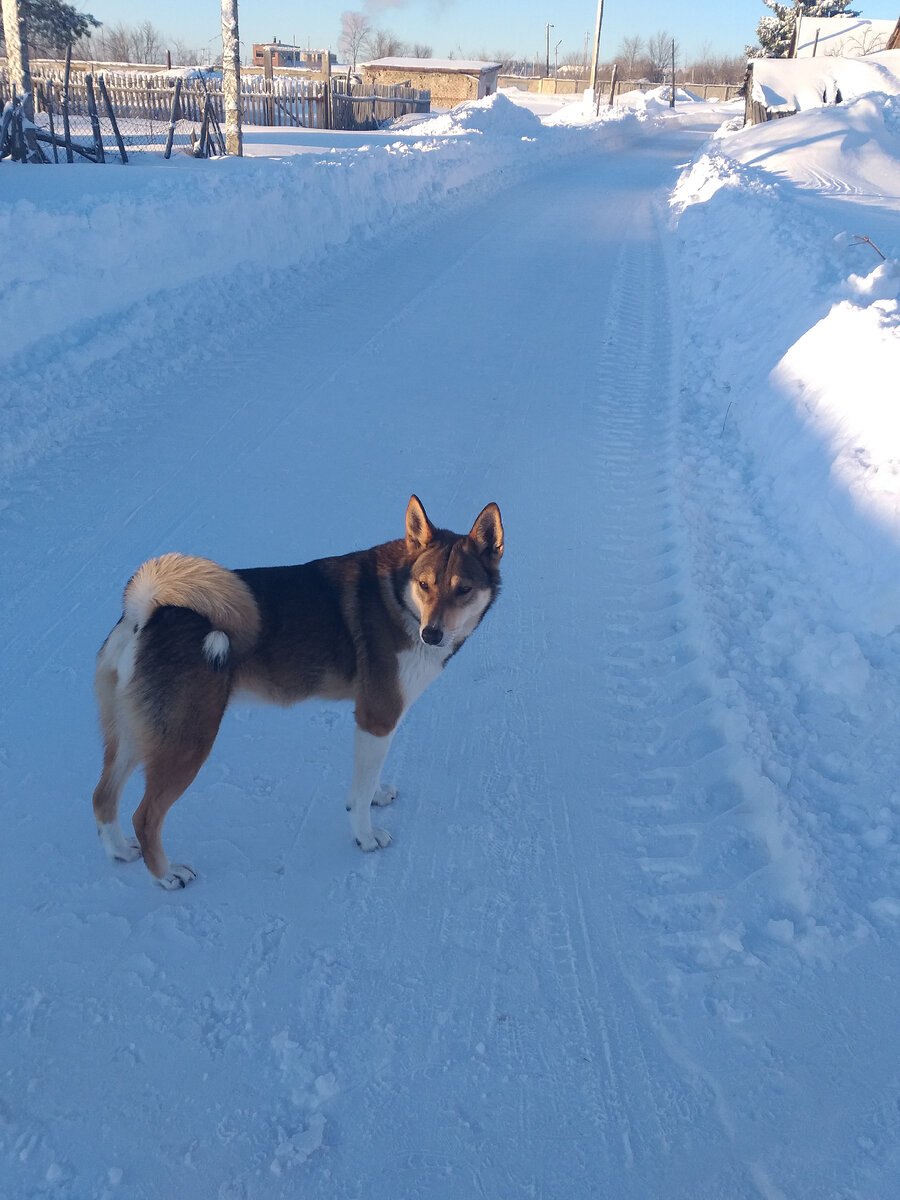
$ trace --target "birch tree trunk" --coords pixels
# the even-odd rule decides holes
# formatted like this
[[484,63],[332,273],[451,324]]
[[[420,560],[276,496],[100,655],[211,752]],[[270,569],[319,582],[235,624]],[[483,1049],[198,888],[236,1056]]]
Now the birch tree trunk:
[[24,123],[23,133],[29,162],[41,163],[45,161],[34,134],[34,110],[29,58],[24,22],[19,15],[18,0],[1,0],[7,62],[12,86],[22,100]]
[[242,156],[241,102],[240,75],[240,46],[238,24],[238,0],[221,0],[223,51],[223,81],[225,116],[225,137],[227,153]]

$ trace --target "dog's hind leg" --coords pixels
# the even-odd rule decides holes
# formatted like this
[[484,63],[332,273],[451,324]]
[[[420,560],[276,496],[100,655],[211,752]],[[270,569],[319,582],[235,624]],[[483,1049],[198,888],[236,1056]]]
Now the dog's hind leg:
[[183,887],[195,877],[193,869],[185,864],[169,862],[162,843],[162,828],[167,812],[193,781],[209,754],[215,740],[231,689],[228,680],[218,673],[207,670],[204,674],[187,681],[169,693],[163,709],[166,719],[160,724],[153,722],[154,732],[147,731],[149,743],[144,761],[146,784],[144,796],[133,817],[134,826],[146,865],[161,885],[168,889]]
[[93,807],[99,836],[105,852],[113,860],[127,862],[134,861],[142,855],[136,838],[126,838],[121,828],[118,813],[120,800],[125,784],[138,764],[139,759],[131,733],[127,710],[123,706],[123,697],[117,693],[119,678],[118,670],[111,665],[105,647],[99,659],[95,683],[104,740],[104,760],[102,774],[93,794]]
[[138,764],[137,755],[126,739],[106,740],[103,771],[93,794],[93,807],[99,836],[105,852],[112,860],[128,862],[141,858],[141,849],[136,838],[126,838],[121,828],[118,815],[119,803],[124,786]]
[[133,818],[135,831],[147,867],[161,885],[168,889],[182,888],[197,875],[188,864],[169,862],[162,843],[162,828],[167,812],[192,782],[209,753],[213,738],[207,744],[199,744],[188,750],[167,750],[162,747],[148,758],[145,765],[146,785],[144,796]]
[[162,828],[168,810],[190,785],[210,753],[231,693],[232,675],[226,666],[212,666],[204,650],[210,631],[209,620],[194,611],[174,606],[161,606],[142,631],[128,696],[134,707],[138,742],[145,775],[145,793],[132,819],[146,865],[153,876],[168,890],[183,887],[196,876],[192,868],[184,864],[169,862],[162,843]]

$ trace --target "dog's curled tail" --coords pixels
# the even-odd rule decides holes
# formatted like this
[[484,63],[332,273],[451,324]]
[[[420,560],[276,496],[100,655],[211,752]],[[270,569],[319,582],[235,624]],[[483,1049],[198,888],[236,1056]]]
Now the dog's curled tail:
[[142,629],[157,608],[170,605],[189,609],[207,618],[214,627],[203,641],[203,652],[211,666],[220,669],[225,666],[232,650],[239,657],[252,649],[258,637],[260,626],[259,611],[251,590],[235,573],[208,559],[171,553],[146,561],[132,577],[125,589],[123,604],[125,618],[138,631]]

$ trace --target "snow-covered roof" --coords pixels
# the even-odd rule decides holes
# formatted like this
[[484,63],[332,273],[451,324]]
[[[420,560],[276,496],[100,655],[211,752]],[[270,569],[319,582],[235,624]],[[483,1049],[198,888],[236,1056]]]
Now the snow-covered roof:
[[845,16],[827,18],[801,16],[798,37],[797,57],[829,56],[858,57],[885,49],[896,24],[896,20],[868,19]]
[[817,107],[834,102],[839,91],[844,102],[867,93],[877,92],[895,95],[900,94],[900,49],[872,54],[864,58],[826,56],[797,59],[752,59],[753,73],[752,99],[772,111],[793,112]]
[[469,74],[481,74],[502,68],[502,63],[476,60],[397,57],[388,57],[359,64],[364,67],[372,67],[405,71],[426,71],[451,72]]

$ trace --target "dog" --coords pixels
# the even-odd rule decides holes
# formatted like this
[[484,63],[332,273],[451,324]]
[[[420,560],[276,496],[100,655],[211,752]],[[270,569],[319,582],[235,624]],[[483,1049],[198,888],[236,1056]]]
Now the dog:
[[[245,691],[275,704],[290,705],[311,697],[355,701],[354,767],[347,805],[355,841],[364,852],[389,845],[390,834],[372,825],[370,807],[390,804],[397,789],[380,785],[381,770],[399,720],[480,623],[499,593],[503,532],[498,505],[487,504],[466,536],[435,527],[415,494],[407,506],[405,537],[364,550],[298,565],[231,570],[204,558],[167,554],[144,563],[125,587],[122,616],[99,651],[95,681],[104,745],[103,771],[92,800],[101,843],[110,859],[129,862],[141,857],[151,873],[165,889],[181,888],[196,877],[191,866],[169,862],[160,837],[166,813],[190,785],[209,754],[231,697]],[[125,837],[117,813],[127,779],[142,764],[146,791],[133,817],[136,838]]]

